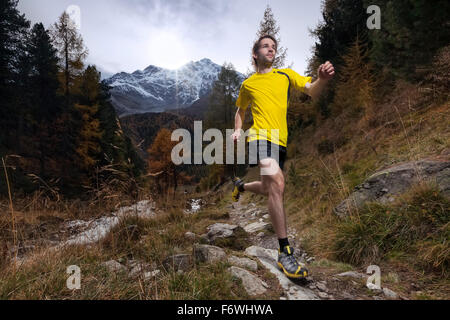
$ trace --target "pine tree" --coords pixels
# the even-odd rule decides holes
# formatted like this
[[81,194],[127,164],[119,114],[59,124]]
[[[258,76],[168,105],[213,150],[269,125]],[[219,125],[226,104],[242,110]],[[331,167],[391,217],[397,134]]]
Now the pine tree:
[[171,185],[176,189],[178,184],[178,174],[176,165],[172,162],[171,157],[172,149],[176,146],[176,142],[171,141],[171,133],[167,128],[162,128],[158,133],[148,151],[149,156],[148,161],[149,173],[156,176],[158,191],[162,194],[166,195]]
[[[367,29],[366,23],[368,16],[366,13],[366,7],[361,0],[357,1],[353,0],[324,0],[322,4],[322,12],[323,20],[314,30],[310,31],[312,36],[316,37],[317,40],[313,48],[313,57],[309,59],[307,75],[315,77],[319,66],[327,61],[332,62],[336,70],[339,70],[344,63],[342,58],[359,35],[359,39],[366,39]],[[331,115],[330,105],[334,98],[336,81],[331,81],[327,89],[321,96],[318,102],[315,103],[320,111],[321,115],[326,118]],[[368,46],[370,50],[370,42]]]
[[98,101],[98,97],[100,90],[100,73],[92,66],[88,66],[81,76],[75,80],[74,91],[77,95],[78,101],[80,103],[75,104],[75,108],[80,114],[82,121],[81,130],[78,137],[78,141],[76,151],[81,160],[82,168],[88,172],[92,172],[94,167],[99,161],[101,152],[100,141],[102,134],[100,127],[100,123],[98,119],[98,112],[99,106]]
[[71,88],[76,77],[81,74],[84,66],[83,62],[89,52],[85,47],[81,35],[79,34],[75,23],[65,11],[59,18],[58,22],[55,23],[52,28],[52,34],[54,43],[58,51],[61,63],[60,66],[63,71],[61,75],[61,83],[68,104]]
[[[77,97],[75,96],[74,87],[76,80],[83,72],[83,62],[86,57],[88,52],[83,43],[83,40],[77,29],[75,22],[71,20],[68,14],[64,12],[50,30],[52,41],[57,50],[57,54],[59,58],[59,72],[58,76],[60,85],[59,93],[65,97],[65,107],[61,116],[58,118],[57,123],[62,125],[56,127],[60,138],[58,145],[59,152],[70,158],[64,162],[70,162],[71,170],[74,171],[79,169],[78,165],[86,166],[82,161],[75,161],[80,151],[79,146],[80,142],[87,138],[78,136],[86,126],[86,122],[82,116],[82,112],[75,107]],[[74,180],[72,176],[65,173],[62,181],[66,182],[75,188],[80,185],[79,180]],[[82,102],[77,105],[84,105]]]
[[17,131],[19,119],[19,115],[17,111],[18,105],[18,100],[21,96],[20,88],[18,86],[18,80],[20,68],[20,62],[25,60],[21,58],[26,54],[25,46],[30,24],[24,15],[20,15],[17,9],[18,0],[2,0],[0,3],[0,97],[0,154],[15,147],[15,141],[17,141]]
[[[274,68],[281,68],[285,66],[285,61],[287,53],[287,49],[286,49],[280,45],[281,41],[279,34],[281,28],[278,26],[271,8],[268,4],[265,10],[263,19],[260,23],[259,29],[258,29],[255,41],[262,36],[266,35],[270,35],[274,37],[278,42],[278,46],[276,56],[273,65]],[[253,61],[253,58],[250,60]]]
[[347,54],[343,56],[344,64],[340,70],[339,80],[336,87],[336,92],[333,104],[333,113],[336,115],[345,110],[351,115],[357,116],[364,114],[368,116],[372,111],[373,94],[375,85],[375,80],[372,71],[373,67],[369,60],[367,45],[362,41],[357,38],[353,45],[349,48]]
[[216,128],[223,130],[233,125],[233,123],[235,112],[235,101],[239,91],[240,85],[240,79],[233,65],[225,62],[222,67],[217,79],[214,84],[210,97],[210,108],[205,118],[207,127]]
[[93,170],[98,161],[100,150],[99,142],[102,135],[99,129],[99,122],[96,118],[96,114],[98,110],[98,105],[89,106],[76,104],[75,107],[80,113],[82,117],[82,128],[78,138],[78,143],[76,151],[81,161],[80,166],[88,172],[93,172]]
[[[216,81],[213,86],[212,92],[210,96],[210,108],[205,117],[205,123],[207,128],[216,128],[222,131],[222,136],[227,138],[226,129],[234,128],[234,118],[236,111],[235,103],[240,89],[240,79],[232,64],[230,63],[224,63]],[[227,169],[232,169],[224,165],[216,164],[208,167],[208,177],[209,181],[216,181],[218,177],[212,177],[218,175],[219,180],[224,179]],[[225,162],[226,156],[226,145],[224,140],[222,152]]]
[[48,32],[41,23],[34,25],[32,30],[29,48],[29,55],[31,66],[30,78],[34,86],[33,90],[34,94],[33,101],[35,105],[35,119],[39,122],[52,119],[54,115],[61,111],[61,107],[56,93],[59,87],[58,76],[58,63],[57,50],[53,47],[50,36]]
[[[346,51],[354,42],[359,35],[359,39],[366,39],[367,33],[367,27],[366,23],[368,16],[366,13],[366,6],[364,6],[363,1],[345,0],[327,0],[323,2],[322,10],[323,22],[319,24],[317,28],[311,32],[318,40],[315,45],[313,54],[317,57],[321,64],[328,60],[333,62],[335,66],[340,66],[342,62],[342,56]],[[311,70],[315,73],[317,69]]]
[[30,79],[28,88],[24,88],[24,92],[31,92],[30,113],[33,120],[36,134],[39,139],[39,150],[40,174],[43,179],[46,175],[45,165],[50,154],[57,155],[54,153],[55,141],[59,138],[54,131],[53,121],[60,115],[62,99],[56,94],[59,87],[58,76],[58,59],[56,55],[56,50],[53,46],[48,32],[41,23],[34,25],[32,30],[28,48],[30,68]]

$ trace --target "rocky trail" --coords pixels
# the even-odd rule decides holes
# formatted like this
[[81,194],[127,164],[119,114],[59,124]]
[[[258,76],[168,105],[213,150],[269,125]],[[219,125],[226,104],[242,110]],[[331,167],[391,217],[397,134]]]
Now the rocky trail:
[[[333,268],[316,267],[314,263],[315,257],[309,255],[299,247],[301,240],[297,236],[296,230],[288,227],[288,236],[295,255],[299,262],[306,266],[312,274],[305,279],[295,280],[287,278],[277,266],[278,248],[278,240],[272,229],[267,209],[259,207],[252,203],[243,205],[239,202],[228,206],[230,218],[230,224],[216,224],[208,227],[209,231],[204,238],[214,245],[220,237],[232,237],[240,229],[247,233],[250,244],[243,252],[247,257],[241,259],[249,259],[246,264],[241,263],[242,266],[251,265],[251,261],[258,261],[260,265],[274,275],[282,289],[279,300],[313,300],[324,299],[328,300],[343,299],[374,299],[378,300],[403,298],[387,288],[376,288],[372,286],[367,287],[366,283],[369,275],[360,272],[352,271],[333,273]],[[251,269],[237,272],[233,269],[229,271],[241,279],[244,286],[250,295],[256,295],[272,290],[265,286],[264,280],[255,281],[255,276]]]
[[[354,271],[344,272],[315,263],[315,257],[310,256],[300,248],[301,240],[294,229],[288,228],[288,236],[296,258],[310,270],[311,275],[305,279],[297,280],[288,279],[277,267],[278,247],[278,240],[272,229],[267,208],[259,207],[253,203],[244,206],[241,202],[226,205],[227,220],[207,226],[206,234],[198,235],[187,231],[185,237],[192,240],[192,251],[169,256],[159,265],[136,260],[114,260],[98,262],[112,272],[126,272],[132,281],[138,278],[145,281],[156,279],[164,274],[163,270],[174,270],[179,273],[189,272],[196,263],[214,263],[218,261],[226,261],[232,266],[227,269],[234,277],[240,279],[248,295],[257,299],[301,300],[338,299],[389,299],[403,298],[386,288],[368,288],[366,282],[369,275]],[[66,221],[60,231],[61,235],[71,234],[63,241],[53,241],[48,250],[56,250],[69,245],[89,245],[102,239],[113,227],[119,223],[119,219],[128,216],[135,216],[147,219],[155,217],[157,209],[151,201],[143,200],[133,205],[121,208],[117,211],[101,218],[90,221]],[[191,210],[184,210],[185,215],[196,214],[201,203],[207,206],[215,204],[199,199],[191,199]],[[19,266],[27,261],[28,255],[22,254],[15,263]]]

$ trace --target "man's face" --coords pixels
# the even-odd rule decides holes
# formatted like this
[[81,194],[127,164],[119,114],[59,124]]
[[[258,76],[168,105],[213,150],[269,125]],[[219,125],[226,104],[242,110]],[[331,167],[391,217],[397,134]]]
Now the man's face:
[[268,38],[264,38],[260,43],[259,49],[257,55],[254,54],[253,57],[258,60],[258,65],[272,65],[274,61],[276,53],[276,47],[275,43],[272,39]]

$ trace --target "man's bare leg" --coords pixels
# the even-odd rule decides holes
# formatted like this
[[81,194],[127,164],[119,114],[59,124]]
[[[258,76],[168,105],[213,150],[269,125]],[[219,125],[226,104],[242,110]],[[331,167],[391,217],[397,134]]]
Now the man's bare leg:
[[257,194],[266,195],[266,196],[268,195],[267,190],[266,191],[263,187],[262,181],[253,181],[255,182],[245,183],[244,185],[244,189],[245,191],[249,191]]
[[272,224],[278,239],[282,239],[287,238],[287,229],[286,218],[283,201],[285,182],[283,173],[278,164],[277,161],[271,158],[260,160],[260,169],[266,169],[272,166],[271,170],[277,173],[269,175],[261,175],[261,182],[262,190],[264,190],[268,196],[268,209]]
[[277,264],[279,268],[283,271],[285,275],[291,278],[297,278],[307,277],[308,273],[307,269],[299,264],[293,255],[293,251],[289,244],[287,237],[287,226],[283,200],[284,195],[285,181],[284,175],[275,159],[267,158],[260,161],[259,164],[261,171],[261,181],[244,184],[244,190],[253,192],[263,194],[268,196],[268,207],[269,213],[273,227],[277,236],[280,247]]

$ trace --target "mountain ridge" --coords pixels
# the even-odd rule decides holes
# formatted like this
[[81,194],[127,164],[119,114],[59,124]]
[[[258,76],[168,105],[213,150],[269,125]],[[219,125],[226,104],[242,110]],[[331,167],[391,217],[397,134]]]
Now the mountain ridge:
[[[147,66],[144,70],[137,70],[131,73],[121,72],[115,74],[111,77],[104,80],[105,83],[111,87],[111,101],[117,112],[119,117],[150,112],[158,113],[170,110],[186,109],[209,94],[214,83],[217,79],[222,67],[206,57],[198,61],[191,61],[180,68],[175,70],[171,70],[152,65]],[[236,71],[241,80],[244,81],[244,75]]]

